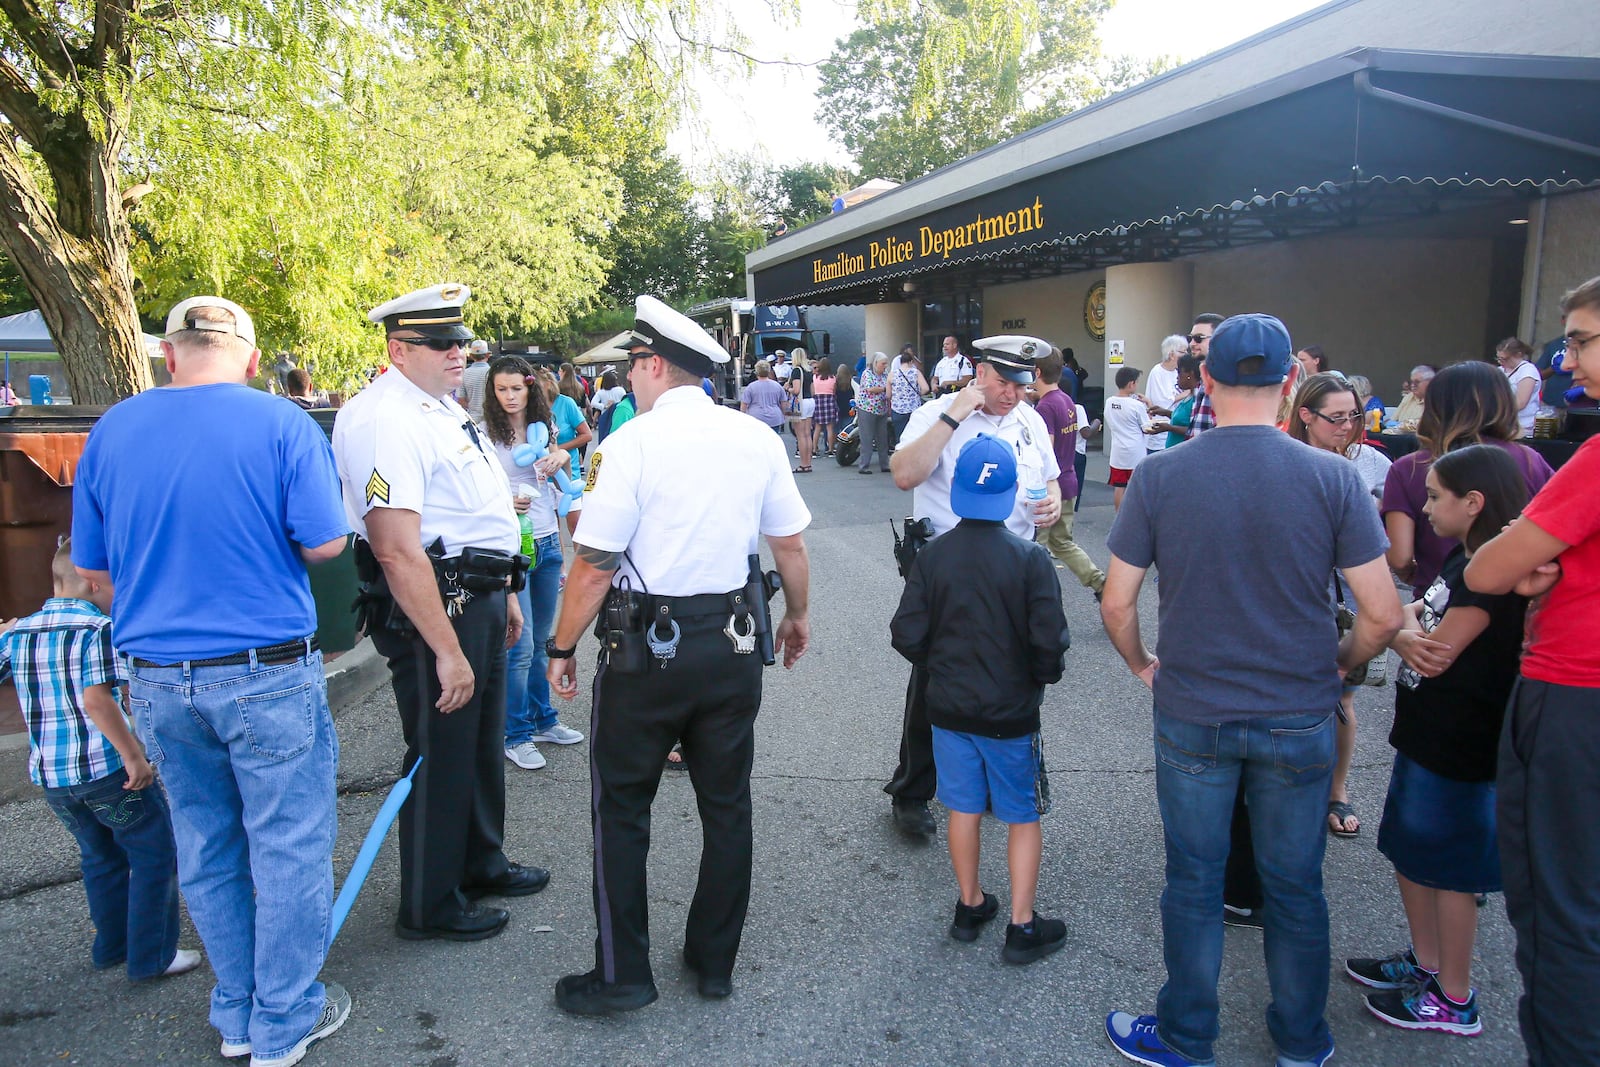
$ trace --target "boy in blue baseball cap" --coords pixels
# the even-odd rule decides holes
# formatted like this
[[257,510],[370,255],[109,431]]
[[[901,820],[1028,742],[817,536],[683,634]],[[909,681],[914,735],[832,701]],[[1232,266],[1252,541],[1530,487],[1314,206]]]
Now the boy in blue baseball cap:
[[1065,923],[1037,915],[1034,905],[1042,847],[1039,818],[1050,806],[1039,732],[1044,686],[1060,680],[1070,638],[1054,567],[1044,547],[1013,535],[1005,526],[1018,498],[1017,463],[1012,444],[981,433],[962,447],[953,473],[950,500],[959,524],[927,545],[917,556],[890,631],[895,649],[928,672],[927,715],[932,726],[939,799],[949,811],[948,844],[960,892],[950,936],[971,943],[998,911],[997,897],[983,891],[979,879],[980,821],[987,809],[1008,826],[1012,913],[1001,958],[1012,964],[1030,963],[1063,947]]

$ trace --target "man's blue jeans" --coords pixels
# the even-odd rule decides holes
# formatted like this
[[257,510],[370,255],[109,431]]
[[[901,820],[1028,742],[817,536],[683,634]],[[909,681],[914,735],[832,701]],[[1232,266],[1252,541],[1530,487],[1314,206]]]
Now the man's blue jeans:
[[127,772],[121,769],[83,785],[46,788],[46,802],[77,841],[80,849],[84,886],[96,935],[92,950],[93,966],[104,969],[126,963],[129,980],[159,977],[175,956],[179,931],[178,888],[174,839],[166,800],[158,784],[139,790],[126,790]]
[[558,721],[558,714],[550,702],[545,646],[555,616],[563,558],[559,532],[542,538],[537,542],[538,562],[528,575],[524,587],[517,595],[523,618],[523,628],[517,643],[507,652],[505,747],[510,748],[529,740]]
[[312,1029],[324,1005],[324,989],[317,977],[324,961],[333,893],[331,857],[336,832],[335,777],[338,747],[328,706],[321,654],[314,652],[296,661],[269,665],[140,667],[130,664],[130,702],[150,761],[159,767],[170,799],[182,891],[217,978],[211,999],[210,1022],[227,1041],[249,1040],[256,1057],[282,1056]]
[[1235,793],[1242,775],[1252,826],[1252,838],[1265,899],[1263,912],[1265,959],[1273,999],[1267,1010],[1268,1028],[1280,1052],[1292,1059],[1308,1059],[1326,1047],[1330,1034],[1324,1016],[1330,965],[1328,914],[1322,881],[1328,795],[1336,756],[1334,716],[1311,714],[1205,724],[1181,722],[1158,711],[1155,716],[1156,784],[1165,837],[1167,879],[1161,902],[1167,979],[1157,1001],[1158,1033],[1170,1048],[1199,1063],[1210,1063],[1219,1026],[1217,987],[1223,951],[1223,885]]

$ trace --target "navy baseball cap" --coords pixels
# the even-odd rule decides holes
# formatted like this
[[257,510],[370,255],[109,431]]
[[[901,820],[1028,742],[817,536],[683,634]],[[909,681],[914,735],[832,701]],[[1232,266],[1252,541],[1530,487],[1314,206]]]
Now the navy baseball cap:
[[950,496],[952,509],[958,517],[1003,522],[1012,514],[1016,501],[1017,471],[1016,459],[1012,447],[1004,441],[987,434],[980,434],[962,446],[952,480]]
[[[1240,386],[1262,386],[1282,383],[1290,372],[1294,351],[1288,331],[1278,318],[1267,314],[1253,313],[1230,317],[1217,326],[1212,335],[1205,366],[1214,380],[1225,385]],[[1240,373],[1239,363],[1254,358],[1261,358],[1261,369],[1248,373]]]

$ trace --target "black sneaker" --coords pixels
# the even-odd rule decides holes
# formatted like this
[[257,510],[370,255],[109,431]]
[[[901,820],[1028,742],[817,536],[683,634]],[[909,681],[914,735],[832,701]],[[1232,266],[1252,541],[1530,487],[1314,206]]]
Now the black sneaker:
[[936,833],[935,822],[926,802],[904,801],[895,800],[893,804],[893,816],[895,824],[905,835],[921,838],[926,838]]
[[1224,904],[1223,921],[1225,926],[1258,930],[1262,930],[1264,926],[1260,908],[1241,908]]
[[1066,937],[1066,928],[1063,921],[1039,916],[1035,913],[1033,920],[1027,925],[1008,924],[1002,958],[1007,963],[1021,965],[1034,962],[1062,948]]
[[973,942],[978,938],[981,926],[996,917],[998,905],[995,895],[984,892],[982,896],[982,903],[977,906],[967,906],[958,899],[954,919],[949,931],[950,937],[962,942]]
[[603,981],[595,971],[565,976],[558,981],[555,991],[556,1004],[561,1010],[577,1015],[601,1015],[639,1009],[659,999],[657,989],[653,982],[634,984],[608,983]]
[[1346,972],[1349,977],[1366,986],[1382,990],[1408,989],[1425,984],[1432,975],[1418,965],[1411,949],[1407,949],[1386,958],[1351,958],[1346,960]]

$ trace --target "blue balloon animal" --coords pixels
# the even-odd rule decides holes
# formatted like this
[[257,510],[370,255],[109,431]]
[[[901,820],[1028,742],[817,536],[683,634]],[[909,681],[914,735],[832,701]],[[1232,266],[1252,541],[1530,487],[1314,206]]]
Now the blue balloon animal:
[[[541,422],[527,426],[527,443],[515,447],[512,451],[513,462],[519,467],[529,467],[549,453],[549,428]],[[581,498],[583,491],[582,484],[571,479],[566,470],[560,468],[553,474],[559,491],[557,506],[558,515],[564,517],[568,514],[572,502]]]

